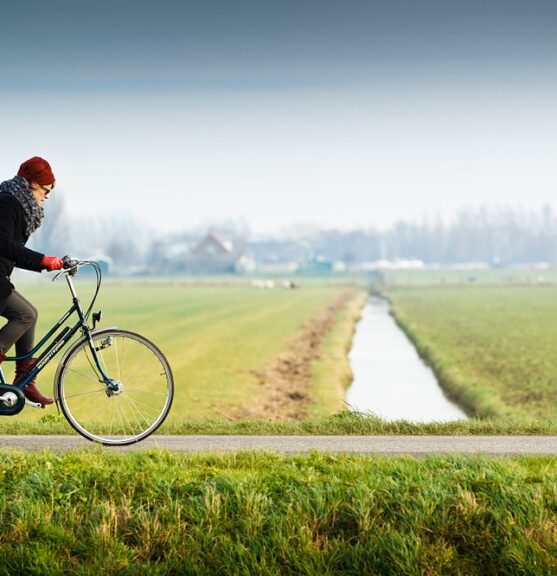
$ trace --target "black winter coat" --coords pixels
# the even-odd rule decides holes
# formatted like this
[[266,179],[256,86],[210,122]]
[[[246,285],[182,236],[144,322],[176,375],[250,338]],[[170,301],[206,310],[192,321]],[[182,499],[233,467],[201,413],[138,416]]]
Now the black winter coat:
[[39,272],[42,270],[41,261],[44,255],[25,247],[27,240],[25,215],[19,202],[14,196],[8,193],[0,193],[0,306],[8,297],[14,288],[10,281],[10,276],[15,266],[25,269]]

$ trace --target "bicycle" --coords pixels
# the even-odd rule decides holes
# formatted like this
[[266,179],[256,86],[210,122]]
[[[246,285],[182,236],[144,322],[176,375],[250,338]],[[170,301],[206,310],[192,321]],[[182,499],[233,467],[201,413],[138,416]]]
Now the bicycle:
[[[26,399],[23,392],[27,384],[42,371],[79,330],[82,335],[63,353],[54,378],[54,396],[57,408],[76,432],[91,441],[111,446],[134,444],[146,438],[162,424],[171,409],[174,392],[173,375],[169,364],[162,352],[151,342],[141,335],[114,327],[95,329],[102,316],[102,311],[92,313],[93,327],[89,327],[88,320],[100,289],[102,278],[100,265],[93,261],[72,259],[66,255],[63,268],[52,280],[65,277],[74,303],[32,350],[24,356],[7,357],[5,361],[15,361],[33,356],[46,345],[36,362],[15,384],[8,384],[0,365],[0,416],[16,415],[27,405],[38,408],[43,406]],[[86,265],[94,267],[97,280],[96,290],[86,312],[82,307],[72,279],[81,267]],[[73,326],[63,326],[74,313],[79,317]]]

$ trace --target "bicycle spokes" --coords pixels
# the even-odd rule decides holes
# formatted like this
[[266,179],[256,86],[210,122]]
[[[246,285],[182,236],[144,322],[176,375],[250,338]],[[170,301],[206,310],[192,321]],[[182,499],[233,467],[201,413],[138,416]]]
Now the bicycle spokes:
[[61,374],[58,385],[59,399],[63,410],[73,426],[93,439],[107,443],[129,443],[142,438],[160,424],[168,412],[172,398],[172,378],[168,364],[158,349],[143,337],[122,331],[113,331],[108,335],[93,335],[94,347],[104,374],[109,378],[107,382],[96,363],[88,343],[84,342],[70,354]]

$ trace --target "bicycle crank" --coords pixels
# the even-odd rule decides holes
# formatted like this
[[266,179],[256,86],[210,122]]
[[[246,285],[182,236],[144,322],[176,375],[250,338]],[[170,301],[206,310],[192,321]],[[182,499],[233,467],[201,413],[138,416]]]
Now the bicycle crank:
[[26,401],[25,397],[18,387],[11,385],[0,384],[0,416],[3,415],[10,416],[18,414],[22,410],[25,405]]

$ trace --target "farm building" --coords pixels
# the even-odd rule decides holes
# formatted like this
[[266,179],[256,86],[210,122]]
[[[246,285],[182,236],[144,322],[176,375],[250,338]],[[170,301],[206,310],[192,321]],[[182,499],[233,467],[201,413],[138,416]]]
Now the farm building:
[[333,263],[324,259],[317,257],[310,260],[304,263],[300,269],[300,273],[305,274],[330,274],[333,270]]
[[[114,264],[113,259],[109,256],[103,253],[97,252],[84,259],[94,261],[99,264],[101,271],[102,275],[107,275],[112,272],[114,272]],[[85,266],[82,270],[81,274],[86,273],[94,273],[93,267]]]
[[236,262],[241,255],[235,251],[233,243],[229,240],[218,237],[214,232],[210,231],[191,251],[188,257],[189,264],[188,268],[190,272],[197,273],[215,274],[222,273],[232,273],[236,271],[235,266]]

